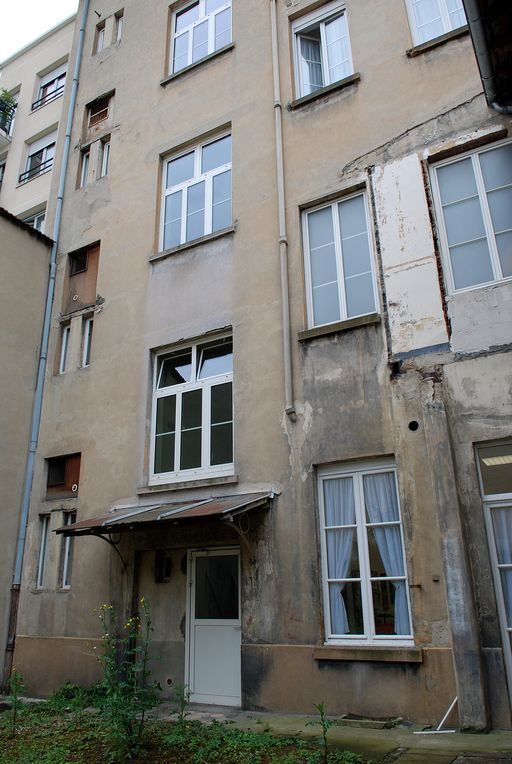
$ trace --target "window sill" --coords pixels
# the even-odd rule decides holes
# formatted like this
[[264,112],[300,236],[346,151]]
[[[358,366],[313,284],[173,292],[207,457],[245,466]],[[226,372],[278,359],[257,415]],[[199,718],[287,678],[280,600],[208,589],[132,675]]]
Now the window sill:
[[148,261],[153,262],[192,249],[203,244],[225,236],[235,234],[236,228],[234,225],[193,240],[157,253],[150,256]]
[[177,72],[171,74],[162,80],[161,79],[160,85],[164,87],[171,82],[194,69],[209,61],[218,57],[234,48],[236,45],[232,42],[227,45],[214,52],[187,66]]
[[362,326],[375,325],[381,324],[380,314],[374,313],[368,315],[342,321],[331,324],[305,330],[298,333],[298,338],[299,342],[303,342],[330,335],[345,332]]
[[361,78],[361,74],[357,72],[343,79],[331,84],[305,96],[298,98],[287,105],[287,110],[295,110],[309,103],[330,95],[330,94],[357,84]]
[[382,647],[378,646],[358,647],[325,645],[313,648],[313,656],[314,660],[349,661],[383,662],[398,663],[414,663],[418,664],[423,662],[423,654],[422,649],[411,647]]
[[228,475],[214,478],[201,478],[194,480],[187,481],[179,483],[171,483],[139,486],[136,490],[138,495],[146,495],[161,492],[173,492],[198,487],[205,487],[219,485],[229,485],[238,483],[238,475]]
[[459,28],[415,46],[407,50],[406,49],[406,54],[409,58],[413,58],[454,39],[456,39],[469,34],[469,27],[466,25]]

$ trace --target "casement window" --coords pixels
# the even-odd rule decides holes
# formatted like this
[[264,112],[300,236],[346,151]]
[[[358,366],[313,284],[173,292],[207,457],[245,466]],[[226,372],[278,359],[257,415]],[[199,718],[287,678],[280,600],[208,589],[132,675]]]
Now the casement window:
[[81,456],[78,452],[74,454],[53,457],[46,460],[47,464],[47,483],[46,500],[70,498],[75,498],[78,494]]
[[82,367],[87,367],[90,365],[93,330],[93,317],[88,317],[83,320],[82,339]]
[[344,467],[323,469],[318,474],[321,546],[326,641],[348,644],[409,644],[413,643],[408,587],[395,468],[390,462],[368,462]]
[[29,145],[25,170],[19,177],[19,184],[26,182],[39,175],[52,170],[55,152],[56,131],[40,139]]
[[88,149],[81,153],[80,181],[80,188],[86,187],[88,180],[89,169],[90,159],[90,150]]
[[99,176],[100,178],[104,177],[108,175],[109,162],[110,152],[110,138],[101,141],[100,145],[99,160]]
[[105,20],[96,25],[95,45],[94,48],[94,52],[97,53],[101,52],[106,46],[106,29]]
[[37,109],[63,95],[66,80],[67,62],[66,62],[40,78],[40,82],[38,96],[37,100],[32,105],[32,110]]
[[191,479],[203,475],[211,477],[233,473],[233,414],[232,395],[233,361],[232,338],[224,337],[184,347],[157,355],[155,359],[152,426],[151,478],[153,482],[165,482]]
[[303,213],[303,232],[305,247],[305,260],[307,295],[308,322],[311,328],[377,312],[377,302],[374,271],[374,262],[371,240],[366,196],[363,192],[351,196]]
[[70,323],[61,327],[60,349],[59,370],[59,374],[64,374],[67,369],[68,356],[70,333]]
[[[64,589],[70,588],[71,584],[71,576],[73,553],[73,544],[74,538],[71,536],[63,536],[61,543],[59,570],[59,588]],[[76,522],[76,511],[63,512],[63,523],[64,527],[68,526]]]
[[106,96],[98,99],[88,107],[88,127],[91,128],[96,126],[108,119],[109,115],[110,104],[111,96]]
[[406,0],[408,13],[414,45],[419,45],[463,26],[467,23],[462,0]]
[[183,7],[172,15],[171,68],[171,73],[177,72],[231,43],[231,0],[199,0]]
[[432,171],[433,186],[446,279],[449,291],[454,292],[504,280],[512,277],[512,143],[509,142],[436,165]]
[[165,250],[230,226],[232,222],[231,205],[231,135],[226,135],[201,145],[166,161],[163,176],[163,226],[161,247]]
[[345,78],[354,73],[345,7],[343,3],[335,2],[324,6],[294,22],[292,28],[295,59],[295,71],[298,97],[307,95]]
[[36,579],[36,588],[44,588],[45,582],[45,577],[47,561],[49,539],[50,521],[50,515],[39,515],[39,525],[40,541]]
[[115,15],[115,41],[120,42],[122,38],[123,31],[124,17],[124,10],[120,10]]
[[45,216],[46,212],[45,209],[24,219],[23,223],[24,222],[32,227],[36,230],[43,232],[44,228]]

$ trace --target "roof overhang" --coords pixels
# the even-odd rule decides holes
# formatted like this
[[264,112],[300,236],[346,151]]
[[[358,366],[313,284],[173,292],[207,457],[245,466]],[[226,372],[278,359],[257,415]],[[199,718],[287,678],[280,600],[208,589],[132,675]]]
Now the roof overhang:
[[191,499],[147,504],[116,506],[107,514],[90,518],[56,529],[56,533],[68,536],[80,536],[87,535],[100,536],[148,529],[154,527],[174,526],[186,522],[195,522],[209,520],[219,520],[230,521],[236,516],[258,508],[269,509],[275,494],[271,492],[242,494],[204,499]]

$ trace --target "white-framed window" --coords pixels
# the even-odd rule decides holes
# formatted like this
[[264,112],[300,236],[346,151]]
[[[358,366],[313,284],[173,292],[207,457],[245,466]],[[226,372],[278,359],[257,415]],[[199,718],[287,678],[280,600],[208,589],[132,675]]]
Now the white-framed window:
[[433,39],[467,24],[462,0],[406,0],[408,15],[414,44],[418,45]]
[[346,466],[323,468],[318,474],[321,546],[326,641],[332,643],[405,645],[413,643],[408,586],[395,465],[388,461],[374,461]]
[[307,294],[308,323],[310,327],[324,325],[377,312],[378,303],[376,291],[374,260],[369,225],[369,214],[366,193],[359,192],[328,204],[303,212],[303,229]]
[[199,0],[189,3],[172,14],[171,63],[171,74],[184,68],[229,44],[232,38],[231,31],[231,0]]
[[56,131],[30,144],[29,143],[25,170],[19,177],[19,184],[26,182],[39,175],[52,170],[55,153]]
[[88,181],[88,177],[90,160],[90,150],[89,149],[82,151],[81,156],[80,179],[79,187],[82,188],[86,186]]
[[39,212],[32,215],[24,219],[23,223],[24,222],[40,232],[44,232],[44,225],[46,212],[45,208]]
[[66,62],[45,75],[41,76],[37,100],[32,105],[32,111],[54,100],[63,94],[65,85],[67,68],[67,62]]
[[508,142],[455,158],[434,166],[431,173],[446,280],[450,292],[468,289],[512,278],[512,143]]
[[66,372],[68,355],[70,334],[70,323],[61,327],[61,344],[60,349],[59,370],[59,374],[63,374]]
[[108,175],[109,162],[110,150],[110,136],[100,142],[99,163],[99,178],[104,177]]
[[183,481],[204,475],[210,477],[233,474],[233,405],[232,401],[233,367],[232,337],[222,337],[156,354],[154,368],[152,425],[151,472],[151,482]]
[[120,42],[122,38],[124,21],[124,10],[120,10],[115,15],[115,41]]
[[106,46],[106,28],[105,21],[101,21],[103,22],[98,23],[96,27],[95,48],[95,52],[98,53],[102,51]]
[[[68,590],[71,586],[71,576],[74,540],[72,536],[63,536],[61,544],[59,570],[59,588]],[[76,522],[76,511],[68,511],[63,513],[63,524],[65,527],[71,525]]]
[[226,135],[209,141],[165,161],[163,177],[163,202],[162,217],[163,221],[161,247],[165,250],[230,226],[232,222],[231,203],[231,135]]
[[45,584],[45,577],[48,549],[50,522],[50,515],[39,515],[40,542],[36,580],[36,588],[43,588]]
[[298,97],[303,97],[345,78],[354,72],[346,14],[345,3],[333,2],[319,8],[313,12],[294,21],[292,26],[295,60],[295,71]]
[[92,344],[93,330],[94,322],[92,317],[88,317],[83,320],[82,337],[82,367],[88,367],[90,364]]

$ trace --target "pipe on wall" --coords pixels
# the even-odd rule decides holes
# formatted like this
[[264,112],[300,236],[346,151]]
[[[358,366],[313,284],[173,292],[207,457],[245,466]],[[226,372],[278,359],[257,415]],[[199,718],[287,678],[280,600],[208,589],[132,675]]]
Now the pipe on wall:
[[277,176],[278,206],[279,234],[279,252],[281,276],[282,317],[283,325],[284,376],[285,388],[285,412],[293,423],[297,420],[293,399],[293,389],[290,334],[290,314],[288,268],[288,244],[286,228],[285,197],[282,122],[282,109],[280,89],[278,42],[276,0],[270,0],[272,55],[274,102],[276,162]]

